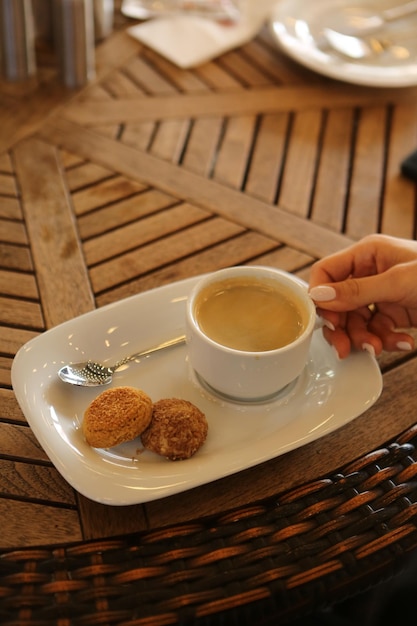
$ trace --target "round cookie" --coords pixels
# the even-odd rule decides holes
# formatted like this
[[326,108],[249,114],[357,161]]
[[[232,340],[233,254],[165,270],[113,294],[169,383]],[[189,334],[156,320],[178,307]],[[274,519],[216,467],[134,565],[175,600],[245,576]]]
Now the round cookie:
[[169,399],[162,399],[154,403],[150,425],[141,435],[142,442],[145,448],[165,457],[171,460],[178,460],[190,458],[202,445],[206,439],[208,428],[206,417],[197,407],[187,400],[171,398]]
[[138,437],[149,424],[152,416],[152,400],[145,392],[131,387],[114,387],[106,390],[96,397],[88,407],[84,414],[82,429],[86,440],[92,447],[101,448],[111,447]]

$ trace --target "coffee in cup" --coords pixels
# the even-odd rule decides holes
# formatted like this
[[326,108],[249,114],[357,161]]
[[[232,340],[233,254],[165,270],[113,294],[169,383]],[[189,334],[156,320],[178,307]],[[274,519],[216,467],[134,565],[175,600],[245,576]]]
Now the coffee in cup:
[[295,341],[302,333],[308,319],[307,314],[299,299],[288,289],[274,280],[262,279],[245,275],[227,278],[210,284],[200,291],[194,303],[194,313],[196,322],[203,333],[216,342],[233,349],[242,351],[261,352],[277,349]]
[[300,280],[288,273],[272,268],[257,266],[239,266],[218,271],[204,277],[196,284],[188,299],[186,324],[189,361],[200,380],[218,394],[240,401],[261,401],[276,394],[297,377],[303,369],[307,360],[309,347],[316,320],[315,307],[308,295],[306,287]]

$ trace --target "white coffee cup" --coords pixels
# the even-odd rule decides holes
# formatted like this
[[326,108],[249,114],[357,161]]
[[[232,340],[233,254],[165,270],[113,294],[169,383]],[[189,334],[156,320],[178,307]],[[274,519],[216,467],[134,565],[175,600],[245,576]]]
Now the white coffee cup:
[[316,326],[316,313],[314,304],[308,294],[306,285],[298,278],[282,270],[261,266],[235,266],[206,275],[197,282],[188,297],[186,311],[186,332],[189,364],[201,383],[218,395],[240,402],[261,402],[271,399],[299,376],[306,365],[313,331]]

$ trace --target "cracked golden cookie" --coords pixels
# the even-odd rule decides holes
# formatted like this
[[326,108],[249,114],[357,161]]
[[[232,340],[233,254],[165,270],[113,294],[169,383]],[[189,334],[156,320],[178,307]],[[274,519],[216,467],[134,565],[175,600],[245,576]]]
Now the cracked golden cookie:
[[154,403],[151,422],[141,436],[142,442],[145,448],[165,457],[171,460],[187,459],[194,455],[204,442],[208,431],[208,425],[205,415],[197,407],[187,400],[171,398],[169,399],[162,399]]
[[92,447],[101,448],[108,448],[133,439],[139,436],[150,423],[152,415],[152,400],[147,394],[136,388],[124,386],[107,389],[95,398],[87,408],[84,414],[82,429],[86,440]]

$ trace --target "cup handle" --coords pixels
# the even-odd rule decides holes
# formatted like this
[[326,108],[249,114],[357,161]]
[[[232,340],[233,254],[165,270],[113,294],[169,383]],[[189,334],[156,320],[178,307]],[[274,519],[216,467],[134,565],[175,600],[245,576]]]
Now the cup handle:
[[326,326],[325,320],[320,316],[318,315],[316,315],[316,319],[315,323],[314,328],[313,330],[315,331],[319,329],[321,329],[325,326]]

